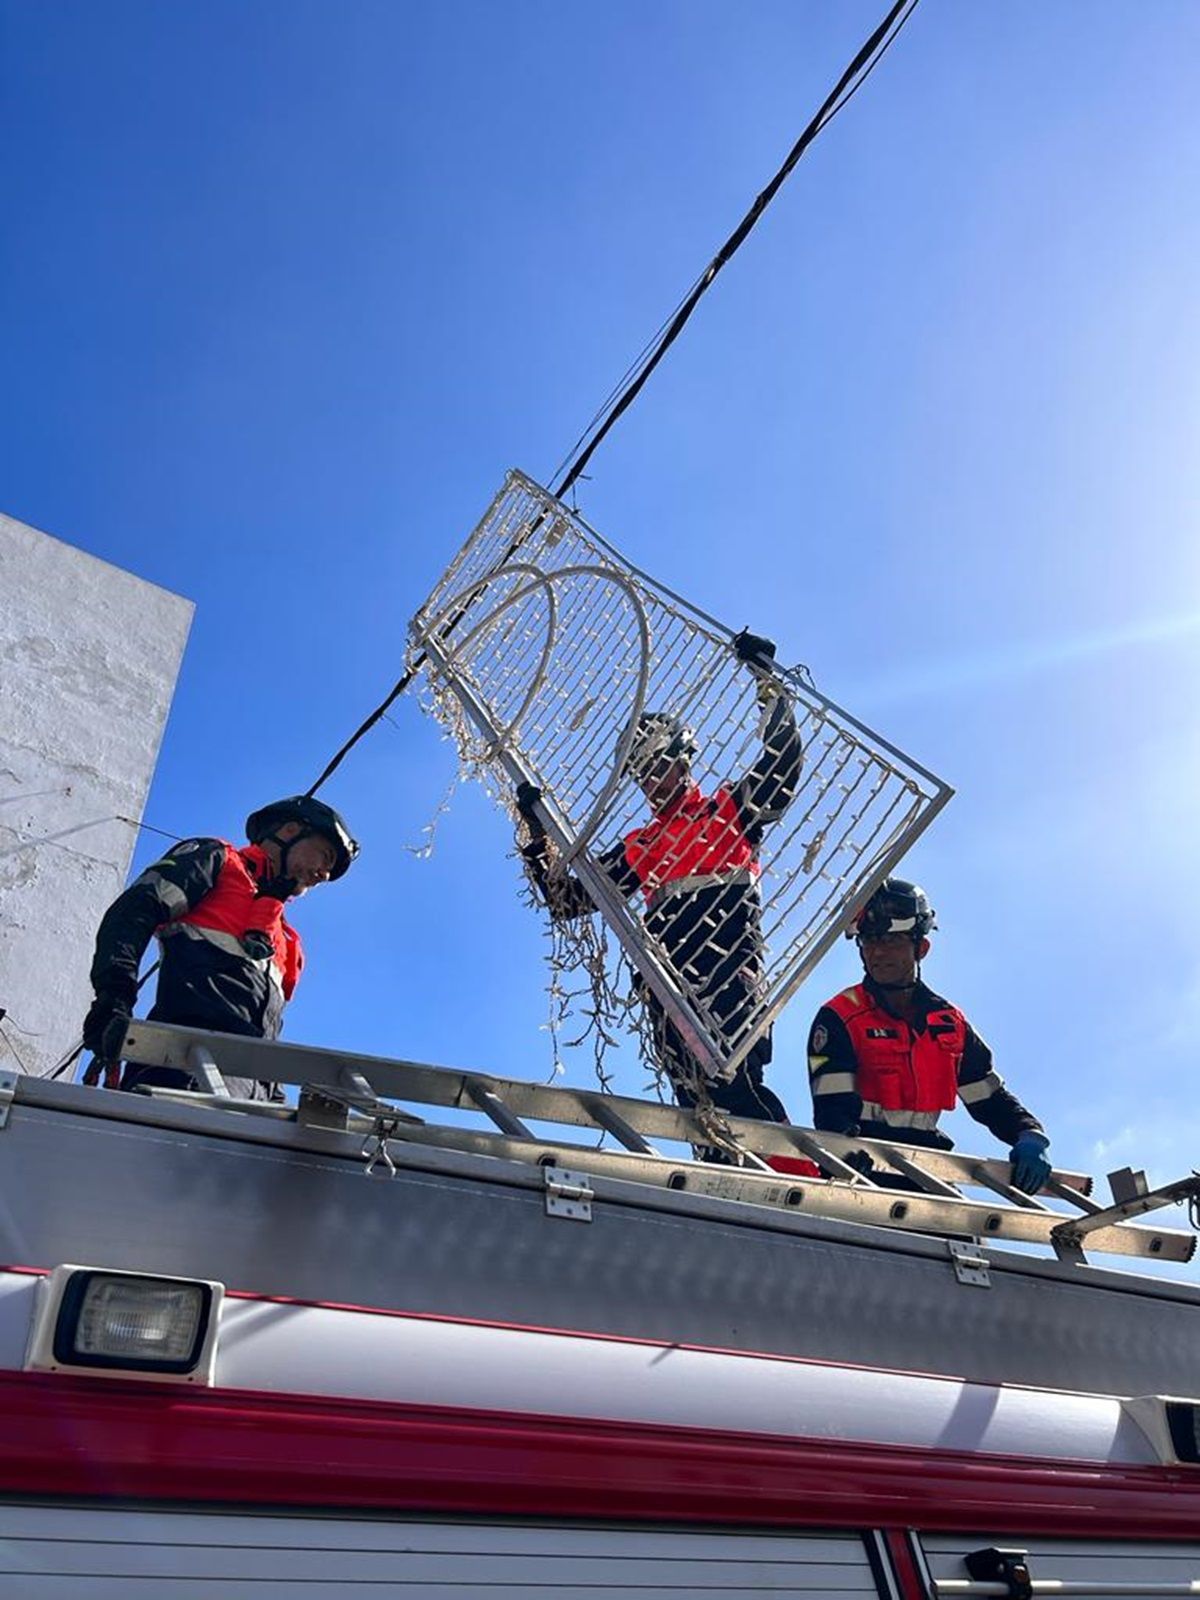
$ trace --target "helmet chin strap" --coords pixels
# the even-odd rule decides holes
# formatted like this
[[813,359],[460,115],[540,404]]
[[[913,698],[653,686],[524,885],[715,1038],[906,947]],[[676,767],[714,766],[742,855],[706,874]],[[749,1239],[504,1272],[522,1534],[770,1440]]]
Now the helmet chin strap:
[[279,852],[279,863],[275,875],[259,880],[258,893],[285,901],[295,895],[299,887],[298,881],[287,874],[287,863],[291,848],[315,831],[308,827],[289,840],[282,840],[277,833],[266,835],[266,842],[272,843]]

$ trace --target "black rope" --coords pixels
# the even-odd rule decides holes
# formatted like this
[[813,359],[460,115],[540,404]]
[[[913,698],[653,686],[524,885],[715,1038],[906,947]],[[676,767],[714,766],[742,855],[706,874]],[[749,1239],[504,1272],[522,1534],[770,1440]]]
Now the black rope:
[[[183,834],[169,832],[151,824],[141,822],[116,813],[111,820],[119,821],[138,830],[154,833],[175,842],[183,838]],[[47,1076],[52,1080],[60,1079],[73,1067],[86,1048],[81,1040],[56,1066]],[[138,981],[137,988],[139,992],[146,983],[159,969],[161,962],[156,961]],[[31,845],[54,841],[26,841]],[[0,1022],[8,1015],[0,1009]],[[16,1055],[15,1047],[8,1041],[10,1047]]]
[[121,815],[117,815],[114,820],[120,821],[139,830],[151,832],[174,842],[182,840],[185,836],[179,833],[169,832],[158,827],[144,822],[139,822]]
[[[658,336],[651,340],[628,370],[628,381],[623,381],[582,436],[575,454],[552,493],[560,500],[580,477],[597,448],[641,391],[694,312],[700,299],[752,230],[808,147],[860,88],[915,9],[920,0],[897,0],[858,52],[788,154],[782,165],[728,238]],[[331,777],[351,750],[385,714],[410,685],[427,657],[420,651],[382,701],[341,746],[306,793],[311,797]],[[442,630],[444,637],[453,631],[468,608],[465,604],[450,617]],[[513,541],[496,566],[503,566],[533,529]]]
[[[27,1074],[29,1070],[15,1044],[0,1021],[0,1039],[5,1043],[15,1059],[22,1074]],[[0,1012],[0,1016],[5,1014]]]
[[638,395],[680,333],[720,271],[731,260],[812,142],[854,95],[913,12],[919,0],[898,0],[855,56],[832,91],[789,152],[780,168],[718,251],[668,326],[641,370],[613,402],[606,417],[565,473],[553,492],[560,500],[583,472],[597,448]]

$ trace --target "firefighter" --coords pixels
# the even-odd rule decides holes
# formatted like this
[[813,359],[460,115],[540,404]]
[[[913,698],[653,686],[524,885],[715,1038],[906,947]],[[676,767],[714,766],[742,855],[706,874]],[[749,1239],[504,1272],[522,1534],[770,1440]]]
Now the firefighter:
[[[139,963],[153,935],[161,942],[161,967],[151,1020],[272,1040],[281,1032],[283,1007],[292,994],[304,963],[300,938],[285,916],[285,906],[315,885],[343,877],[359,851],[339,814],[316,798],[295,795],[252,812],[245,825],[249,844],[240,847],[217,838],[187,838],[150,866],[111,904],[99,927],[91,975],[95,998],[84,1024],[83,1043],[96,1057],[84,1080],[116,1086],[119,1048],[137,996]],[[191,1089],[200,1087],[184,1069],[126,1065],[120,1088],[154,1085]],[[248,1080],[237,1080],[250,1097],[262,1096]]]
[[928,952],[936,917],[922,888],[899,878],[887,878],[873,894],[846,935],[856,939],[865,971],[864,980],[831,999],[818,1011],[810,1031],[808,1049],[815,1129],[940,1149],[952,1149],[952,1142],[937,1126],[940,1114],[953,1108],[957,1100],[1010,1149],[1013,1186],[1035,1195],[1050,1178],[1049,1141],[1039,1121],[1006,1087],[993,1067],[991,1051],[959,1010],[920,981],[920,963]]
[[[736,656],[753,671],[765,719],[760,757],[739,781],[705,796],[692,776],[697,750],[694,734],[677,716],[660,710],[641,713],[633,730],[627,763],[652,812],[651,819],[601,854],[598,863],[624,898],[645,897],[644,929],[667,957],[686,990],[716,1022],[724,1042],[732,1047],[752,1018],[760,996],[764,959],[757,856],[765,829],[780,819],[798,788],[803,754],[792,701],[773,669],[774,644],[744,631],[732,641]],[[769,1030],[758,1040],[729,1079],[708,1079],[652,991],[638,978],[637,987],[650,1015],[655,1051],[681,1105],[691,1107],[708,1101],[732,1115],[770,1121],[788,1121],[784,1106],[762,1080],[773,1049]],[[555,921],[589,914],[594,908],[581,882],[555,870],[552,848],[534,808],[541,791],[522,784],[516,799],[531,836],[521,850]]]

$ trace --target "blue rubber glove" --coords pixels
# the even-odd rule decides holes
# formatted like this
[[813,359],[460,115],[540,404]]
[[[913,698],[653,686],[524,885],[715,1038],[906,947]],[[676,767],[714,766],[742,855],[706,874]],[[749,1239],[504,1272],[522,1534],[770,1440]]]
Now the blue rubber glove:
[[1050,1145],[1047,1136],[1031,1131],[1026,1131],[1019,1136],[1010,1152],[1013,1185],[1022,1192],[1030,1195],[1037,1194],[1051,1177],[1052,1167],[1044,1155]]

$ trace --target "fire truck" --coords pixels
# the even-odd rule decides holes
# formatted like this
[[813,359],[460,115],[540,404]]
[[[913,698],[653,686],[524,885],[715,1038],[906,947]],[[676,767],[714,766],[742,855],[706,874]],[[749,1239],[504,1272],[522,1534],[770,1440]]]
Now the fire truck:
[[[701,1133],[690,1112],[652,1101],[133,1021],[123,1047],[129,1061],[188,1068],[204,1090],[127,1094],[9,1074],[0,1081],[0,1528],[0,1595],[25,1600],[247,1596],[560,1597],[793,1595],[921,1600],[958,1596],[1200,1594],[1200,1290],[1167,1274],[1194,1251],[1192,1230],[1157,1226],[1163,1207],[1195,1204],[1200,1178],[1153,1189],[1127,1169],[1101,1200],[1084,1174],[1057,1171],[1039,1199],[1012,1190],[1006,1162],[875,1142],[874,1170],[905,1174],[909,1189],[884,1188],[841,1160],[853,1141],[792,1126],[729,1122],[752,1158],[725,1166],[690,1159]],[[295,1104],[242,1098],[245,1079],[284,1085]]]

